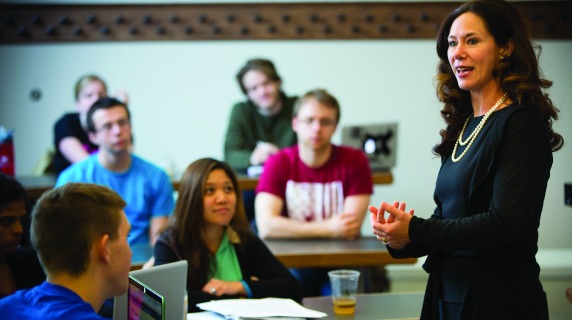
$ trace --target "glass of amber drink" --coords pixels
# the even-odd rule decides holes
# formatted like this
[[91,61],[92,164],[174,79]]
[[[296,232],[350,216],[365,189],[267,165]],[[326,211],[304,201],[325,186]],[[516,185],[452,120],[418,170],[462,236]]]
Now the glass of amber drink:
[[360,272],[353,270],[334,270],[327,273],[328,274],[330,281],[332,292],[333,310],[335,314],[344,315],[350,315],[355,313],[356,299],[356,294]]

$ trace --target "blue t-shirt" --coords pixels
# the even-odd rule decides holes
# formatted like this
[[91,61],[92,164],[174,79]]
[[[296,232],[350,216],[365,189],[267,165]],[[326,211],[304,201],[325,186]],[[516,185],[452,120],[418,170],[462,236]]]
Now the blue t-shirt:
[[127,203],[125,212],[131,225],[131,231],[128,239],[130,245],[137,244],[149,244],[149,230],[151,218],[156,217],[167,216],[174,210],[174,201],[172,185],[168,176],[162,169],[132,154],[132,162],[130,167],[127,171],[119,173],[108,170],[99,164],[97,153],[82,161],[74,164],[60,174],[56,183],[56,188],[70,182],[78,182],[93,183],[108,186],[120,195]]
[[17,291],[14,294],[0,300],[0,317],[4,319],[49,320],[100,320],[107,319],[100,316],[96,313],[91,305],[86,302],[78,295],[74,292],[64,287],[45,282],[43,284],[30,289]]

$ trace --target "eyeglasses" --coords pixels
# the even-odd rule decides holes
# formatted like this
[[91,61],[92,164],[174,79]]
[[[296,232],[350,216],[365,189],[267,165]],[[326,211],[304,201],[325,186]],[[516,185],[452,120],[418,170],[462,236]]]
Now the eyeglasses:
[[298,121],[302,124],[309,126],[310,126],[315,123],[319,123],[320,126],[325,127],[330,127],[335,126],[336,122],[335,120],[325,118],[321,119],[309,118],[298,118]]
[[116,125],[121,129],[123,129],[130,125],[130,121],[126,119],[122,119],[114,123],[107,123],[98,129],[96,129],[97,132],[101,132],[106,134],[111,132],[114,126]]

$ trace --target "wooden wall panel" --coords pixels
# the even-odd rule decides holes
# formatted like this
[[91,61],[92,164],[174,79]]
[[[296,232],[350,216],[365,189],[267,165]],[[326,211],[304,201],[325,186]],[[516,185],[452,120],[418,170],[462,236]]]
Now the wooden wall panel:
[[[259,40],[350,39],[415,39],[434,38],[442,19],[460,2],[392,3],[257,3],[158,5],[0,5],[0,43],[74,42],[79,41],[126,41]],[[572,1],[536,1],[532,2],[516,2],[515,4],[529,20],[535,38],[554,39],[572,39]]]

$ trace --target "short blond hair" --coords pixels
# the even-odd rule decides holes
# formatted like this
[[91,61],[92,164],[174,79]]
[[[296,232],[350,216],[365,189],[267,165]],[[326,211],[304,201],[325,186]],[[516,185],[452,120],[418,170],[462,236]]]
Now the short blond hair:
[[298,114],[302,104],[306,102],[307,100],[314,99],[324,105],[327,106],[336,111],[336,125],[340,121],[341,113],[340,106],[338,100],[325,89],[315,89],[308,92],[297,100],[294,105],[293,112],[293,117],[296,117]]

